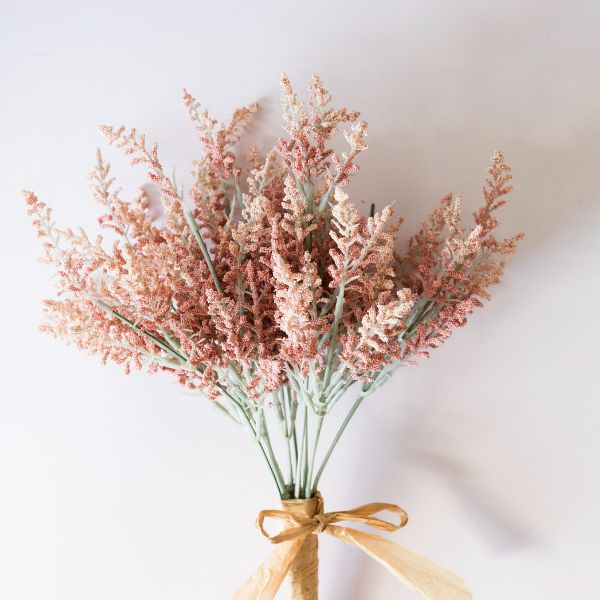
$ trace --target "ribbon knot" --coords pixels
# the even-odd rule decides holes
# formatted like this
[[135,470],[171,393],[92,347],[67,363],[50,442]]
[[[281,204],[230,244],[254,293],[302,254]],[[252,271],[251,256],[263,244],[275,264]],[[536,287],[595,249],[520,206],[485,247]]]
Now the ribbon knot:
[[[471,600],[472,596],[462,579],[425,558],[410,551],[379,535],[335,524],[344,521],[356,522],[382,531],[395,532],[408,523],[408,513],[396,504],[380,503],[366,504],[350,510],[324,513],[322,497],[318,493],[315,498],[305,501],[304,508],[315,508],[305,515],[302,511],[278,510],[262,510],[257,517],[257,526],[263,536],[278,547],[236,593],[233,600],[273,600],[294,559],[298,554],[306,536],[326,533],[360,549],[383,565],[408,586],[430,600]],[[278,520],[284,525],[279,534],[271,535],[266,531],[264,523],[266,519]],[[397,523],[373,516],[385,510],[399,517]],[[302,501],[292,501],[302,507]]]
[[315,528],[313,532],[315,534],[320,534],[324,532],[326,528],[329,524],[331,522],[332,518],[331,514],[318,514],[314,516],[316,523]]

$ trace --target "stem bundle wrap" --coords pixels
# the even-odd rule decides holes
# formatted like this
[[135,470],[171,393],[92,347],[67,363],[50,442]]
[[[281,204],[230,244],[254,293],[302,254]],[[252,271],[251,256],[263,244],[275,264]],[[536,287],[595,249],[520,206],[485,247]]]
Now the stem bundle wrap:
[[[291,564],[286,578],[289,600],[318,600],[318,535],[307,535],[304,539],[297,554]],[[320,495],[309,499],[282,500],[282,509],[295,517],[310,518],[323,513],[323,502]]]

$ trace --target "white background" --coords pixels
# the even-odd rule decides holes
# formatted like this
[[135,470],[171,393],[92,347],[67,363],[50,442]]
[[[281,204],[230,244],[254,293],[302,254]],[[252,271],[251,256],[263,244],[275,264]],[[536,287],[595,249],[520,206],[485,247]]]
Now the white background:
[[[35,2],[3,0],[0,6],[2,256],[2,368],[0,411],[0,597],[7,600],[103,600],[226,599],[271,549],[252,526],[257,510],[275,505],[271,484],[251,442],[200,398],[186,394],[167,378],[124,373],[37,333],[41,299],[52,294],[50,271],[34,261],[39,254],[18,190],[27,186],[52,205],[60,225],[83,224],[93,230],[96,208],[90,199],[85,176],[93,163],[99,123],[134,125],[161,144],[163,160],[183,177],[198,147],[179,100],[184,85],[222,119],[238,104],[259,100],[264,110],[251,131],[263,142],[278,136],[278,74],[285,70],[301,90],[315,71],[321,74],[338,103],[361,110],[370,124],[369,151],[364,154],[353,197],[380,205],[393,200],[406,219],[404,238],[447,191],[464,192],[468,211],[477,205],[488,157],[502,148],[514,169],[516,191],[502,216],[504,232],[528,234],[491,303],[418,369],[404,370],[367,403],[341,443],[321,486],[330,510],[376,500],[398,502],[410,512],[411,523],[393,539],[463,575],[480,600],[600,598],[596,572],[599,564],[600,388],[598,383],[600,184],[600,4],[596,2],[470,2],[165,2]],[[322,539],[322,599],[379,600],[415,597],[371,559],[333,539]],[[146,177],[113,151],[106,152],[127,192],[144,183]]]

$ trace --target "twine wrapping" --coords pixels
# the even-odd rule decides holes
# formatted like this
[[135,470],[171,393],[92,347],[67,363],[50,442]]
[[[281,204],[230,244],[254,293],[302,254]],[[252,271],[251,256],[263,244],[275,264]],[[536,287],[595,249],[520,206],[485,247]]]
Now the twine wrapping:
[[[283,501],[283,510],[263,510],[258,515],[257,526],[263,535],[278,546],[237,592],[232,600],[273,600],[285,577],[289,575],[292,598],[296,600],[318,600],[317,555],[317,534],[326,533],[360,549],[387,568],[406,585],[429,600],[471,600],[472,596],[462,579],[427,559],[410,551],[379,535],[335,524],[344,521],[356,522],[384,531],[393,532],[403,527],[408,521],[408,514],[397,505],[384,503],[371,503],[346,511],[324,513],[322,497],[318,493],[313,499],[305,500]],[[284,526],[278,534],[270,535],[263,526],[266,519],[279,520]],[[398,524],[373,516],[382,511],[392,512],[400,518]]]

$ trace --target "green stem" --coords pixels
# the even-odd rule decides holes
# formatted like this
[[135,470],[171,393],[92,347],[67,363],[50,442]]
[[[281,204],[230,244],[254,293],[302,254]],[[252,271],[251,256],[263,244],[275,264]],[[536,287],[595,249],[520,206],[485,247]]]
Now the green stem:
[[222,290],[221,285],[217,276],[215,268],[203,239],[202,238],[195,220],[189,209],[184,204],[184,214],[187,222],[197,241],[206,264],[213,280],[218,293],[222,296]]
[[260,422],[259,426],[264,434],[263,438],[269,458],[273,467],[273,470],[277,485],[280,491],[280,495],[282,499],[286,499],[288,495],[286,491],[286,487],[284,479],[273,451],[264,415],[261,410]]
[[321,199],[318,208],[318,213],[323,212],[327,206],[331,195],[339,179],[339,176],[336,176]]
[[187,363],[186,358],[159,338],[141,328],[136,324],[113,309],[108,305],[102,301],[94,297],[88,296],[97,306],[109,314],[115,317],[122,322],[138,333],[147,337],[153,341],[156,345],[178,359],[185,364]]
[[311,482],[313,474],[318,444],[319,440],[324,417],[321,413],[317,418],[317,422],[314,442],[312,448],[306,484],[305,492],[305,496],[308,498],[312,496],[312,491]]
[[303,419],[303,430],[300,451],[297,463],[295,487],[295,498],[300,498],[302,482],[302,476],[303,462],[305,454],[305,450],[307,441],[307,426],[308,408],[306,404],[304,404]]
[[287,446],[288,470],[288,479],[286,483],[290,490],[293,485],[293,469],[292,450],[292,446],[291,439],[292,438],[288,437],[286,446]]
[[241,422],[231,413],[229,409],[222,405],[219,401],[215,400],[211,403],[217,410],[227,416],[234,421],[237,425],[241,425]]
[[238,410],[238,413],[245,423],[251,436],[257,444],[270,471],[279,495],[282,499],[284,494],[284,489],[281,488],[274,469],[264,448],[257,434],[256,429],[247,414],[242,405],[237,401],[233,395],[229,394],[225,388],[219,384],[215,386],[232,401]]
[[244,211],[243,195],[238,182],[234,180],[234,191],[235,197],[236,197],[240,207],[240,211]]
[[297,452],[295,448],[296,443],[295,440],[295,411],[292,410],[291,400],[288,400],[288,389],[284,386],[281,393],[282,397],[282,403],[285,409],[286,421],[286,440],[288,459],[289,470],[288,473],[288,485],[291,492],[294,486],[294,475],[297,464]]
[[296,422],[298,403],[292,392],[291,388],[286,388],[289,401],[290,411],[290,421],[294,468],[293,469],[293,473],[295,473],[297,468],[298,458],[298,445],[296,427]]
[[366,391],[363,390],[355,401],[334,438],[330,446],[325,455],[320,467],[315,476],[312,489],[312,494],[316,493],[320,479],[333,451],[337,445],[340,438],[348,425],[348,424],[364,399],[366,395]]
[[339,324],[343,311],[345,292],[345,281],[342,281],[340,284],[336,301],[331,335],[324,378],[323,379],[323,390],[328,388],[331,378],[331,373],[335,351],[335,346],[337,339]]
[[301,480],[301,497],[306,498],[305,490],[308,485],[308,463],[309,443],[308,420],[309,413],[307,410],[306,415],[306,419],[304,424],[305,430],[304,434],[305,438],[303,457],[302,482]]
[[278,413],[282,428],[283,435],[286,441],[287,453],[287,472],[286,489],[291,488],[293,477],[292,457],[291,448],[291,425],[288,416],[288,411],[284,388],[282,388],[274,393],[277,399]]

